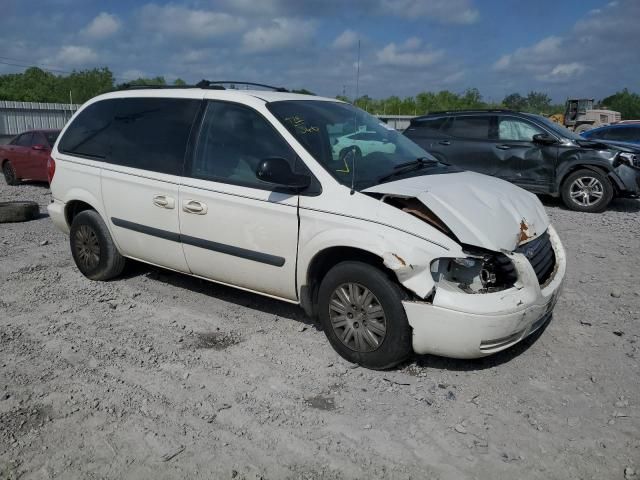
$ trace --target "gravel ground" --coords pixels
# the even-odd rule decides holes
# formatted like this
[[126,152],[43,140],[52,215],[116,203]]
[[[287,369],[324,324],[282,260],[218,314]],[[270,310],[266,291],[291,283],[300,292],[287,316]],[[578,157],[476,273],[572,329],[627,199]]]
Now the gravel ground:
[[604,215],[568,212],[552,199],[544,202],[568,252],[568,276],[552,322],[540,336],[482,361],[456,361],[422,355],[389,372],[369,371],[346,363],[333,352],[318,325],[308,320],[297,307],[140,264],[129,265],[125,277],[105,284],[86,280],[72,264],[67,237],[57,231],[45,214],[50,195],[46,186],[34,184],[11,187],[0,184],[0,201],[33,199],[41,203],[42,218],[27,223],[0,224],[0,478],[145,478],[332,479],[347,478],[640,479],[640,274],[640,200],[617,200]]

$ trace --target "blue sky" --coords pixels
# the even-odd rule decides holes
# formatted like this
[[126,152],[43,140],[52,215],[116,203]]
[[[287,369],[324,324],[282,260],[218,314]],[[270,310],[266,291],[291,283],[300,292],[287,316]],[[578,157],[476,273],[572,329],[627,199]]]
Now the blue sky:
[[[244,80],[309,89],[323,95],[355,94],[355,65],[358,39],[361,43],[360,93],[376,97],[416,95],[419,91],[448,89],[457,92],[476,86],[486,99],[498,101],[510,93],[537,90],[549,93],[558,102],[571,95],[601,98],[625,87],[640,92],[640,0],[359,0],[211,0],[175,1],[1,0],[3,14],[0,23],[0,62],[39,65],[63,71],[107,65],[121,82],[136,77],[161,75],[171,81],[178,76],[192,83],[201,79]],[[21,71],[20,66],[0,65],[0,73]]]

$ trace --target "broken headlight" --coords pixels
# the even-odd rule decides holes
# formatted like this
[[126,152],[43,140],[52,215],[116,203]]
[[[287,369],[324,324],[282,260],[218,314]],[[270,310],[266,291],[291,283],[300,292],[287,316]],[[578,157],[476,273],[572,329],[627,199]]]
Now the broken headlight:
[[442,258],[434,260],[431,264],[431,274],[437,285],[446,282],[454,285],[459,289],[468,293],[489,293],[503,290],[512,287],[518,278],[515,267],[509,258],[503,254],[480,254],[461,258]]
[[625,165],[633,167],[640,167],[640,157],[636,154],[625,152],[619,152],[616,156],[613,163],[614,168],[615,168],[621,165]]

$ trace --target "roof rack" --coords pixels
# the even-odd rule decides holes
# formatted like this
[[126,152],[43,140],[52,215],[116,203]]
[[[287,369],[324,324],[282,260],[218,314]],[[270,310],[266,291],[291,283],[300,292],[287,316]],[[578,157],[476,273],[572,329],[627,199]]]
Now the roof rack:
[[282,87],[277,87],[259,83],[236,81],[214,81],[202,80],[194,85],[169,85],[147,84],[137,84],[127,83],[121,84],[118,88],[118,90],[150,89],[185,89],[194,88],[218,90],[226,90],[225,85],[242,85],[253,86],[271,89],[277,92],[288,92],[288,90]]
[[282,87],[277,87],[269,85],[258,83],[239,81],[216,81],[202,80],[196,84],[196,87],[201,88],[224,89],[226,88],[222,85],[239,85],[254,86],[258,87],[267,88],[277,92],[288,92],[288,90]]
[[461,109],[457,110],[432,111],[423,116],[439,114],[462,113],[491,113],[496,112],[494,113],[505,112],[514,112],[514,110],[508,109]]

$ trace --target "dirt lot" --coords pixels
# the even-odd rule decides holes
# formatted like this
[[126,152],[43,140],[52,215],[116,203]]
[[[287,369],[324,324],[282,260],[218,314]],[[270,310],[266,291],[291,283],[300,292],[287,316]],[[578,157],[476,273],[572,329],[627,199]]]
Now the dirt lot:
[[54,229],[45,212],[50,195],[45,185],[1,186],[0,200],[34,199],[42,205],[42,218],[23,224],[0,224],[0,478],[200,478],[277,479],[401,478],[458,479],[464,478],[607,479],[640,479],[640,200],[617,200],[605,215],[569,213],[552,200],[545,201],[550,215],[566,246],[569,264],[566,285],[552,322],[540,337],[484,361],[454,361],[428,356],[418,357],[390,372],[376,372],[350,366],[334,353],[321,331],[294,306],[139,264],[131,265],[122,279],[106,283],[89,282],[73,266],[66,237]]

